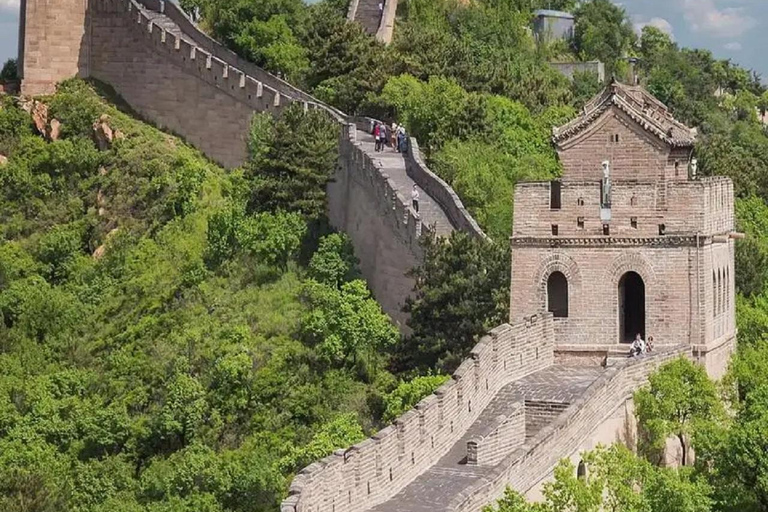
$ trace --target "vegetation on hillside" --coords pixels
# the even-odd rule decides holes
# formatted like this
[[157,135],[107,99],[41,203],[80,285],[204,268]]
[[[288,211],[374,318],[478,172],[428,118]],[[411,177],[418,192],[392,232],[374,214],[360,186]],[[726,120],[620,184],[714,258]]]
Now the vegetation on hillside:
[[[348,237],[323,228],[324,186],[335,168],[336,137],[298,148],[289,141],[317,129],[336,130],[335,124],[315,113],[292,108],[279,120],[257,116],[251,135],[251,157],[244,169],[227,173],[181,141],[137,121],[113,107],[82,81],[69,81],[45,101],[50,117],[61,121],[61,135],[54,140],[39,133],[20,103],[5,96],[0,105],[0,151],[9,160],[0,166],[0,482],[0,510],[11,512],[75,511],[90,512],[275,511],[294,471],[334,450],[360,440],[380,426],[382,416],[412,405],[424,385],[405,395],[387,368],[386,350],[399,336],[359,277]],[[93,123],[104,116],[117,135],[108,149],[100,152],[93,140]]]

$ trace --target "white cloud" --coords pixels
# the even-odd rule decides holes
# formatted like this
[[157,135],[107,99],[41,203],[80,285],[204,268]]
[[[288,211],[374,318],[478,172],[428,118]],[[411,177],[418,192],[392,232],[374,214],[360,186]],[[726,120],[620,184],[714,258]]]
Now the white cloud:
[[682,0],[682,5],[684,12],[685,18],[693,31],[707,34],[711,36],[722,38],[731,38],[739,36],[748,31],[756,25],[756,20],[748,14],[744,7],[729,7],[719,8],[713,0]]
[[655,17],[648,19],[635,17],[634,22],[634,28],[639,35],[645,26],[651,26],[656,28],[668,35],[674,42],[675,38],[674,33],[674,28],[668,20],[659,17]]
[[20,0],[0,0],[0,10],[18,10],[20,5]]
[[725,43],[724,48],[731,51],[741,51],[742,49],[742,44],[738,42],[730,42],[726,44]]

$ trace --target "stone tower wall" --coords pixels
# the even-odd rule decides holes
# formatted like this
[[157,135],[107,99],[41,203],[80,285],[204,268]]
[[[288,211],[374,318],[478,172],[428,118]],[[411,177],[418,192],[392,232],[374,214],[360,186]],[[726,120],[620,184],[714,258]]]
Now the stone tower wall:
[[515,246],[512,257],[512,301],[510,314],[511,322],[515,322],[533,311],[545,311],[547,306],[547,280],[554,271],[562,272],[569,281],[569,318],[554,318],[557,345],[615,345],[619,343],[619,281],[626,272],[633,271],[638,273],[644,281],[646,297],[646,333],[653,335],[657,344],[704,343],[699,326],[702,322],[696,300],[696,276],[693,272],[697,251],[691,240],[684,241],[690,245],[656,247],[643,245],[643,241],[639,240],[633,245],[603,247],[599,245],[567,247]]
[[[714,177],[691,181],[669,182],[660,189],[658,183],[647,181],[614,181],[612,189],[610,236],[631,238],[654,237],[659,236],[659,227],[663,223],[667,235],[698,233],[705,236],[727,233],[734,229],[733,204],[733,183],[727,178]],[[562,181],[561,186],[561,209],[552,209],[550,203],[551,182],[520,183],[516,186],[513,237],[553,237],[552,226],[557,226],[559,237],[582,237],[603,236],[603,222],[600,217],[600,181],[597,176],[590,181]],[[579,223],[580,218],[583,222],[583,228]]]
[[[690,157],[690,151],[670,151],[670,148],[647,133],[624,112],[616,108],[612,108],[603,113],[584,133],[562,144],[558,151],[563,167],[567,170],[566,179],[577,181],[599,180],[602,176],[601,169],[602,162],[607,160],[611,162],[611,176],[614,181],[629,180],[654,181],[663,177],[669,180],[685,180],[688,176],[688,161]],[[675,161],[679,162],[676,172]]]
[[73,76],[88,76],[89,65],[90,38],[87,20],[87,0],[21,0],[21,26],[19,52],[20,71],[22,76],[22,93],[29,95],[51,94],[57,82]]

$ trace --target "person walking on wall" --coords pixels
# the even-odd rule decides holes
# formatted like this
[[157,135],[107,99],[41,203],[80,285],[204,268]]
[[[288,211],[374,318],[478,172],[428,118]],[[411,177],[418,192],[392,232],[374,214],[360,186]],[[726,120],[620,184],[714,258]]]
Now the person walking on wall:
[[398,152],[402,153],[406,153],[406,143],[407,141],[405,129],[402,125],[398,127],[397,138],[397,146]]
[[416,184],[414,184],[412,190],[411,197],[412,195],[412,204],[414,209],[418,214],[419,210],[419,202],[420,194],[419,192]]
[[391,137],[390,144],[391,142],[391,147],[397,151],[399,151],[399,145],[398,147],[397,142],[398,130],[399,128],[396,122],[393,121],[392,125],[391,126]]
[[380,135],[381,129],[381,125],[380,123],[376,123],[374,127],[373,134],[375,142],[375,151],[378,152],[381,150],[381,140]]

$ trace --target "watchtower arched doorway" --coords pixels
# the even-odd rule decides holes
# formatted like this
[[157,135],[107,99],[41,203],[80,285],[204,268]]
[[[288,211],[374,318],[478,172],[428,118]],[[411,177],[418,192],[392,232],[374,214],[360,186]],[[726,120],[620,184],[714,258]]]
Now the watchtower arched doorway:
[[639,333],[645,336],[645,321],[646,317],[645,302],[645,285],[640,275],[635,272],[631,271],[626,273],[621,277],[618,287],[619,311],[619,341],[627,343],[633,341],[637,333]]
[[553,313],[554,318],[567,318],[569,311],[568,284],[567,279],[562,272],[556,271],[549,276],[547,283],[547,310]]

